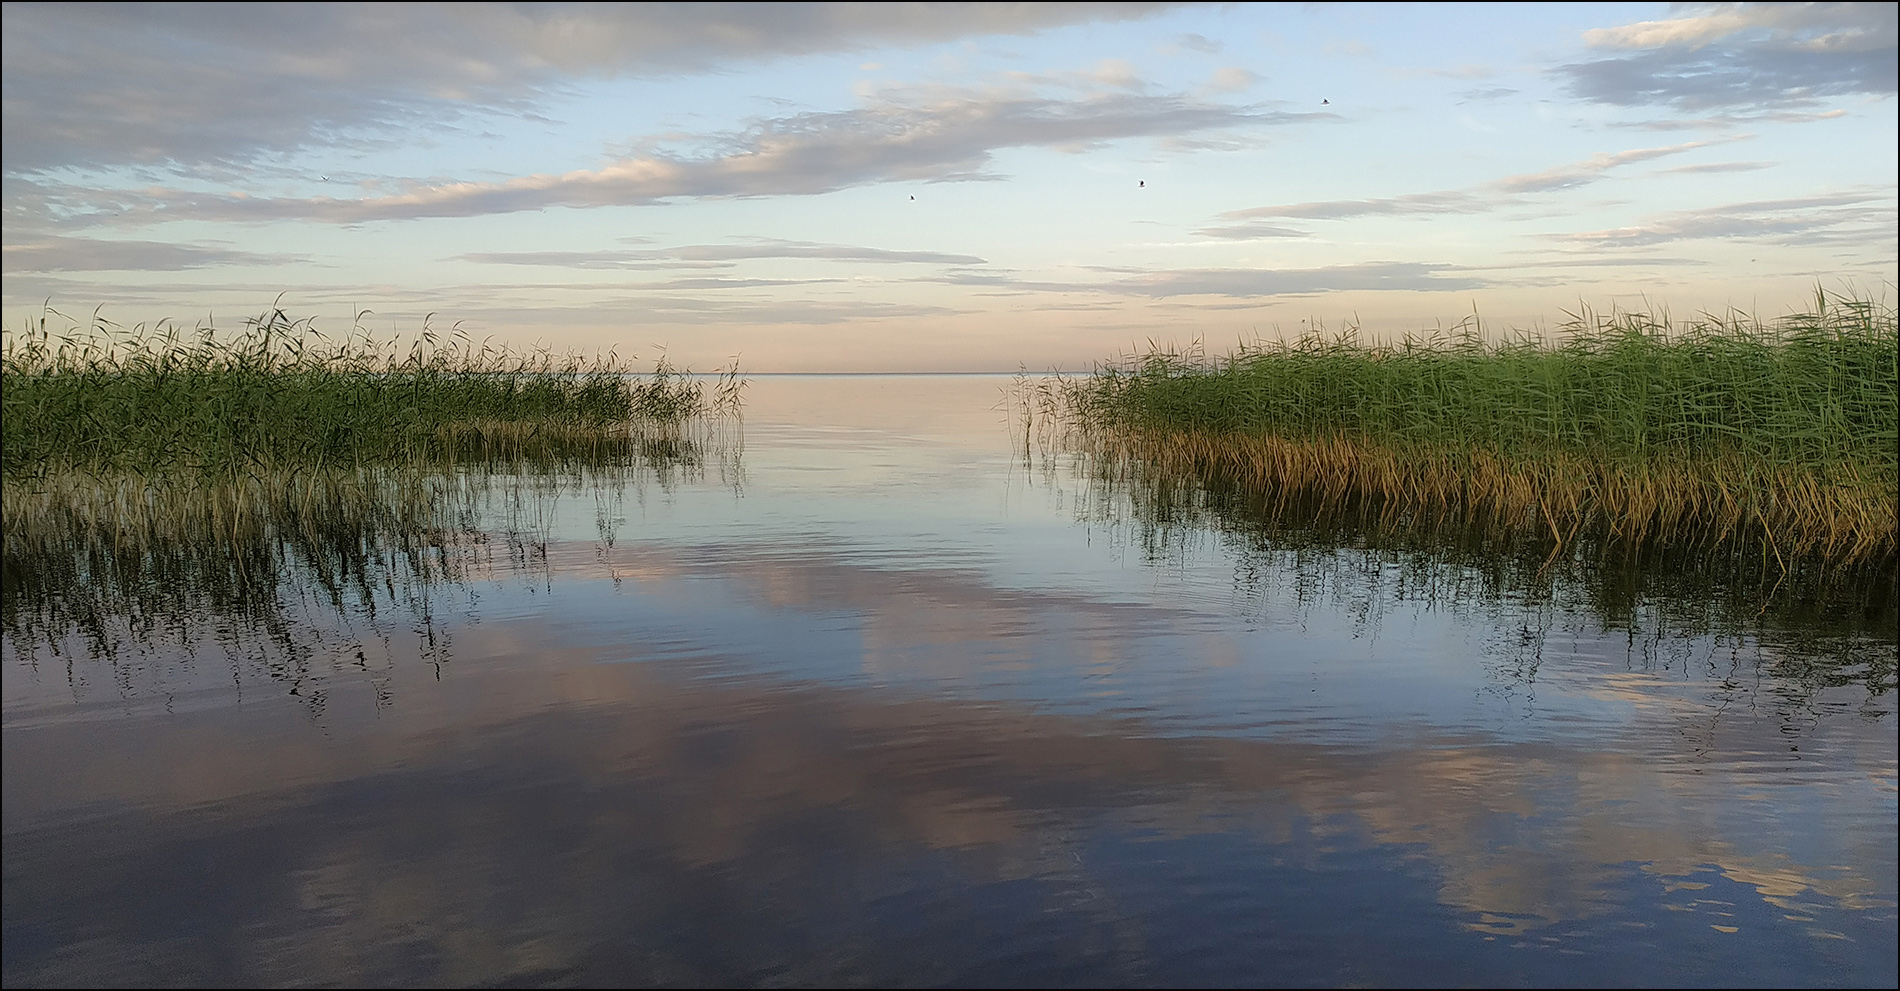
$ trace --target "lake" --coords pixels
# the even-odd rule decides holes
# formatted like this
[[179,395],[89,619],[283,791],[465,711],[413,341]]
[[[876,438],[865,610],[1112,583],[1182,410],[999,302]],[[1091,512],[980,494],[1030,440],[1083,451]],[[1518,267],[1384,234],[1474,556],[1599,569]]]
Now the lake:
[[1545,562],[1499,562],[1249,521],[1213,500],[1161,506],[1083,457],[1027,437],[1005,405],[1008,376],[757,376],[742,425],[624,472],[471,486],[429,540],[410,546],[370,526],[315,544],[225,547],[125,574],[94,550],[53,566],[9,547],[4,662],[4,973],[6,985],[1500,985],[1892,986],[1897,979],[1895,644],[1891,584],[1844,611],[1748,610],[1718,584],[1616,583]]

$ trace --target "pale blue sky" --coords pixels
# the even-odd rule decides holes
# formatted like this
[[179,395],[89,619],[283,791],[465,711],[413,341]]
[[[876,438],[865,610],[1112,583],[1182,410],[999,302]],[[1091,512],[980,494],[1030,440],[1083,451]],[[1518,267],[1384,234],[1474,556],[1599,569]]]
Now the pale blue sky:
[[1896,278],[1896,7],[1891,4],[1314,5],[980,4],[113,7],[5,5],[5,329],[15,331],[43,304],[131,323],[163,317],[234,325],[274,301],[336,333],[363,307],[376,327],[415,331],[426,312],[497,341],[672,357],[705,368],[737,354],[748,370],[991,370],[1079,368],[1150,340],[1231,342],[1355,320],[1378,335],[1427,329],[1479,312],[1491,326],[1551,327],[1580,304],[1787,312],[1820,285],[1891,296]]

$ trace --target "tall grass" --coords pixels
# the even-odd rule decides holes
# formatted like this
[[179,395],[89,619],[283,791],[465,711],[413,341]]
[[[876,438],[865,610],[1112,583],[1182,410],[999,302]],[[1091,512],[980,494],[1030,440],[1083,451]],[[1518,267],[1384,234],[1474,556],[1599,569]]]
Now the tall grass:
[[338,340],[320,335],[311,323],[272,309],[230,339],[169,323],[127,331],[102,321],[56,330],[51,311],[5,343],[0,361],[0,468],[9,482],[76,472],[103,477],[185,471],[229,474],[497,456],[589,457],[622,454],[636,444],[631,425],[678,424],[696,417],[738,413],[743,386],[735,368],[709,383],[660,361],[650,375],[638,375],[614,354],[592,357],[516,351],[425,328],[409,345],[375,338],[360,326]]
[[1641,313],[1581,314],[1553,342],[1526,335],[1491,343],[1472,328],[1385,345],[1363,344],[1355,334],[1249,346],[1215,362],[1197,354],[1154,350],[1043,390],[1042,406],[1080,432],[1101,455],[1233,482],[1288,506],[1360,505],[1392,518],[1443,516],[1536,533],[1560,546],[1585,535],[1616,543],[1756,549],[1787,567],[1792,557],[1892,561],[1895,551],[1896,488],[1900,486],[1900,341],[1892,305],[1819,293],[1814,309],[1771,324],[1731,315],[1678,323]]

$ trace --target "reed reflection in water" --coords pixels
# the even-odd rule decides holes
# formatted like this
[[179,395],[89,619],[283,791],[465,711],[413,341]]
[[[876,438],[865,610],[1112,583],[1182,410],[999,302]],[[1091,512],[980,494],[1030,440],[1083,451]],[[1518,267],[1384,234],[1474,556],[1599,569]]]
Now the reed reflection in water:
[[1763,651],[1779,692],[1798,702],[1825,688],[1856,686],[1865,689],[1869,716],[1886,715],[1896,683],[1896,642],[1900,642],[1900,570],[1892,553],[1839,562],[1816,557],[1784,559],[1701,544],[1637,543],[1587,531],[1564,543],[1530,528],[1497,526],[1486,512],[1404,510],[1361,494],[1264,491],[1202,462],[1152,452],[1151,443],[1082,432],[1044,433],[1029,463],[1051,482],[1060,473],[1073,491],[1076,516],[1109,529],[1150,562],[1180,559],[1206,543],[1234,562],[1235,595],[1248,602],[1321,600],[1367,617],[1392,604],[1416,601],[1433,609],[1479,613],[1492,628],[1517,631],[1511,663],[1519,678],[1533,678],[1544,639],[1553,624],[1565,621],[1628,634],[1632,648],[1655,654],[1696,636]]
[[[97,652],[49,606],[8,596],[36,625],[6,629],[6,983],[1298,984],[1877,984],[1895,976],[1893,677],[1848,656],[1892,656],[1891,620],[1846,608],[1804,630],[1772,609],[1756,619],[1673,578],[1610,597],[1590,573],[1368,534],[1303,538],[1158,502],[1062,457],[1025,466],[1010,450],[992,379],[761,379],[752,390],[742,467],[701,447],[700,468],[660,461],[525,486],[506,474],[437,502],[410,560],[396,531],[366,527],[321,545],[381,548],[361,566],[320,566],[289,544],[245,556],[275,561],[275,628],[178,585],[150,606],[151,633],[119,628],[116,652]],[[301,682],[245,660],[348,639],[371,653],[373,679],[325,647]],[[137,607],[99,600],[111,623]]]
[[75,695],[89,691],[86,660],[107,660],[122,694],[163,694],[175,653],[215,643],[232,656],[234,680],[265,676],[321,709],[326,679],[351,671],[374,680],[368,654],[381,654],[377,669],[388,670],[394,630],[413,631],[423,657],[438,663],[448,655],[436,614],[474,579],[529,567],[545,550],[554,507],[563,496],[592,501],[604,535],[628,497],[707,482],[708,467],[722,484],[739,485],[742,437],[733,421],[692,420],[680,423],[638,423],[615,439],[594,430],[570,445],[541,435],[531,445],[469,445],[475,455],[342,469],[237,473],[63,475],[10,482],[6,493],[4,571],[7,593],[0,609],[0,633],[27,656],[63,660]]

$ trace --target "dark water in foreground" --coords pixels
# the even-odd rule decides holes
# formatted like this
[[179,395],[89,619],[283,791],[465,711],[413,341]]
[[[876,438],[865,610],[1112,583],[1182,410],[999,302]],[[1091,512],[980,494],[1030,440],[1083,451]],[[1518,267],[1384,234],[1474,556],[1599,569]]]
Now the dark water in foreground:
[[[4,974],[6,986],[111,984],[1210,985],[1894,985],[1896,970],[1896,727],[1891,624],[1797,632],[1681,622],[1682,608],[1644,603],[1608,616],[1578,597],[1463,594],[1483,582],[1355,549],[1241,547],[1207,523],[1158,532],[1126,498],[1012,446],[994,378],[763,378],[753,382],[743,452],[630,480],[612,490],[501,498],[428,581],[391,566],[334,599],[287,558],[270,609],[108,617],[56,641],[4,640]],[[152,593],[190,602],[175,573]]]

